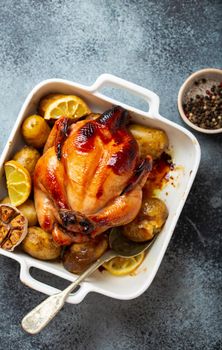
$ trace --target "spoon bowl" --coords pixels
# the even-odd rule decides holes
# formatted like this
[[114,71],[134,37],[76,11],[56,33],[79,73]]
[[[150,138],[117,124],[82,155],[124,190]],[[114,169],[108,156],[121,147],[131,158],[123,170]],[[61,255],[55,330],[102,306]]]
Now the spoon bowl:
[[109,245],[112,250],[112,251],[116,253],[116,256],[128,258],[131,257],[138,255],[150,247],[156,237],[155,235],[151,240],[143,242],[135,242],[130,240],[123,235],[121,230],[117,227],[112,229],[109,236]]

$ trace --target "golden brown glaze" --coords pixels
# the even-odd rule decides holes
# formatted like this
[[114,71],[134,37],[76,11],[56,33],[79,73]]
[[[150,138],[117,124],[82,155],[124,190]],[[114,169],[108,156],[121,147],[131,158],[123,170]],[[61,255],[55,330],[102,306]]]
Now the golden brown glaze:
[[44,149],[44,153],[36,165],[34,178],[35,203],[40,226],[45,230],[52,233],[55,240],[58,244],[66,245],[76,241],[86,240],[86,236],[93,236],[103,232],[111,227],[127,224],[134,219],[140,209],[142,198],[142,187],[151,168],[151,161],[150,157],[140,162],[138,156],[138,144],[127,128],[128,114],[122,107],[115,107],[93,120],[82,120],[70,125],[70,119],[62,117],[55,123]]

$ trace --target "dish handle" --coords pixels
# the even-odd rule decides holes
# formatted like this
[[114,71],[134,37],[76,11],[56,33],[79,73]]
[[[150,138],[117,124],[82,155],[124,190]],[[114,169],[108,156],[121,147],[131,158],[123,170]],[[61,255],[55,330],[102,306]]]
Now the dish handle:
[[[31,264],[30,266],[27,262],[21,261],[20,262],[20,267],[21,265],[20,274],[20,278],[21,282],[25,284],[27,286],[35,290],[43,293],[47,295],[52,295],[57,293],[61,291],[62,290],[60,290],[42,282],[37,280],[31,276],[30,272]],[[89,288],[87,287],[87,283],[82,283],[79,287],[79,289],[75,292],[70,294],[66,301],[67,302],[73,304],[77,304],[81,302],[88,293],[89,292]]]
[[[155,116],[159,114],[159,96],[153,92],[147,89],[128,81],[110,74],[101,74],[97,79],[93,85],[91,86],[90,91],[99,94],[98,91],[102,88],[106,86],[122,88],[145,100],[149,106],[149,108],[147,112],[137,109],[125,104],[121,104],[127,109],[129,109],[137,113],[145,115],[150,117],[155,118]],[[100,96],[107,97],[102,94],[101,93]],[[118,106],[118,101],[114,100]]]

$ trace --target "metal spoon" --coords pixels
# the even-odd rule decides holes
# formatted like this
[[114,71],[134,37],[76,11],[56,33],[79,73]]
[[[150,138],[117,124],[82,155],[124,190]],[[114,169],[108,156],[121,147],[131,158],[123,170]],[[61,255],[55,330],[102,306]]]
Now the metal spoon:
[[24,317],[21,324],[23,329],[27,332],[31,334],[36,334],[40,332],[55,316],[61,309],[70,293],[87,277],[91,274],[100,266],[104,263],[115,257],[130,257],[138,255],[149,247],[150,247],[154,240],[154,238],[150,241],[139,243],[128,240],[121,232],[119,228],[113,228],[110,233],[109,238],[109,245],[111,249],[105,253],[73,282],[64,290],[47,298],[37,306],[30,312]]

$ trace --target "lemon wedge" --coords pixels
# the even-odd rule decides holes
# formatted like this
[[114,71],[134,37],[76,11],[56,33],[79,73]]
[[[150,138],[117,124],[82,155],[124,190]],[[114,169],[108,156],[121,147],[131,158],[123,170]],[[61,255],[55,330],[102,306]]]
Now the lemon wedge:
[[31,190],[31,178],[29,173],[27,169],[24,168],[21,164],[16,161],[12,160],[11,160],[7,162],[6,162],[4,167],[5,167],[6,180],[8,191],[9,197],[12,205],[17,206],[21,205],[23,203],[27,200],[30,194]]
[[40,101],[39,109],[39,113],[47,120],[52,119],[57,119],[61,116],[66,116],[70,118],[77,119],[86,114],[91,113],[91,111],[84,101],[79,97],[74,95],[70,95],[52,94],[54,95],[49,95],[44,98]]
[[114,258],[107,262],[103,264],[103,267],[107,270],[112,274],[116,276],[121,276],[129,274],[135,270],[142,262],[144,258],[144,252],[143,252],[138,255],[134,257],[126,258],[118,257]]

